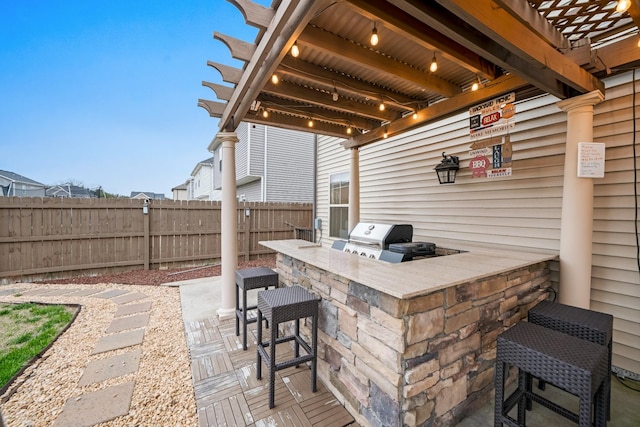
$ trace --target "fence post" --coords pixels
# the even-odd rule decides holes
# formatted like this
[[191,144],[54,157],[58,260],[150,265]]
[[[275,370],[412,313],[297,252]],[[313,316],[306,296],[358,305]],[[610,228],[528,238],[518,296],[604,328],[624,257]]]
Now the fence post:
[[251,245],[251,233],[250,226],[251,222],[250,218],[251,212],[249,208],[245,208],[244,217],[245,239],[245,249],[246,247],[245,256],[245,261],[250,261]]
[[150,260],[150,236],[149,213],[149,205],[146,199],[144,202],[142,211],[143,211],[144,236],[144,270],[149,270]]

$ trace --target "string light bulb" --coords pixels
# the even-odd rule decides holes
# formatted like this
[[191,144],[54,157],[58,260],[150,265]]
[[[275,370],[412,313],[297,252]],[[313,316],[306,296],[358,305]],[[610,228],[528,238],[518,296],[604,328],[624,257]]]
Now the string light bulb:
[[271,77],[271,81],[273,84],[277,84],[279,83],[279,79],[278,75],[274,73]]
[[388,136],[388,132],[386,128],[385,129],[383,134],[383,138],[386,139]]
[[266,109],[264,109],[262,114],[264,118],[268,118],[269,116],[269,111]]
[[379,110],[381,111],[385,111],[385,105],[383,100],[382,99],[379,105]]
[[312,128],[314,127],[314,123],[312,119],[309,119],[308,122],[308,127]]
[[417,121],[418,117],[417,111],[414,111],[412,116],[415,121],[416,119]]
[[332,94],[332,100],[335,102],[337,102],[339,98],[339,95],[335,86],[334,86]]
[[348,126],[346,132],[349,135],[353,134],[352,133],[352,127],[350,126]]
[[297,58],[299,56],[300,52],[298,45],[297,47],[297,42],[294,42],[293,46],[291,48],[291,55],[295,58]]
[[432,61],[431,62],[429,69],[432,73],[436,72],[438,68],[435,52],[434,52]]
[[379,38],[377,30],[375,23],[374,24],[370,39],[370,42],[372,46],[376,46],[379,42]]
[[480,88],[481,84],[480,78],[481,77],[477,76],[477,80],[473,83],[471,89],[472,91],[476,91]]
[[616,8],[616,12],[620,13],[624,13],[625,12],[630,8],[631,4],[631,0],[619,0],[617,3]]

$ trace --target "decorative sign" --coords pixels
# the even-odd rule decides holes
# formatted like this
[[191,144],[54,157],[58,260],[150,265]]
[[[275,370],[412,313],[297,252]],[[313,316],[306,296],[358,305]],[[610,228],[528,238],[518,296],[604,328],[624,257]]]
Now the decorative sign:
[[511,93],[495,98],[474,106],[469,109],[470,131],[470,135],[475,138],[494,135],[511,130],[515,127],[515,105],[512,103],[515,102],[515,91]]
[[605,160],[605,143],[585,142],[578,142],[578,156],[577,177],[593,178],[604,178]]
[[493,169],[488,171],[487,174],[487,178],[494,178],[511,176],[512,174],[512,169],[510,166],[509,168]]
[[472,173],[471,178],[494,178],[511,176],[512,172],[512,147],[509,134],[502,137],[494,137],[483,140],[473,142],[468,156],[472,158],[469,162],[469,167]]

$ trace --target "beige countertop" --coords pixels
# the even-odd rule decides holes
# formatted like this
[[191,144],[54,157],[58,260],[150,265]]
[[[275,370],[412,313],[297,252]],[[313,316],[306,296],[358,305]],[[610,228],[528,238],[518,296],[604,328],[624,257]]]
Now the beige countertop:
[[354,255],[302,240],[279,240],[277,241],[261,241],[260,244],[275,251],[289,256],[319,268],[346,278],[401,299],[406,299],[426,294],[440,289],[513,270],[541,262],[556,259],[558,254],[496,249],[456,245],[446,247],[468,251],[463,253],[422,259],[400,263],[391,263]]

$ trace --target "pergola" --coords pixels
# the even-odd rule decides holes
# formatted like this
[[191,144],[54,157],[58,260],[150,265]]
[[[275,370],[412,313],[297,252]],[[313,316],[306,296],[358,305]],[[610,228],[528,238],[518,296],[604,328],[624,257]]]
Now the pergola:
[[[267,8],[247,0],[227,0],[240,10],[247,24],[258,28],[258,34],[252,43],[214,32],[214,38],[226,44],[233,57],[244,62],[242,70],[212,61],[207,64],[219,71],[227,85],[202,82],[216,93],[218,101],[199,100],[198,104],[219,120],[219,133],[212,143],[213,148],[223,143],[223,176],[223,285],[226,289],[220,315],[232,315],[232,294],[236,264],[235,173],[233,149],[236,128],[241,121],[299,130],[344,138],[344,147],[352,150],[357,164],[357,148],[443,118],[505,93],[515,92],[517,101],[548,92],[562,100],[593,94],[601,99],[605,92],[602,78],[635,66],[640,60],[639,34],[640,8],[635,0],[622,12],[616,10],[620,2],[612,0],[437,0],[428,2],[416,0],[276,0]],[[359,213],[355,196],[354,216]],[[373,32],[379,38],[373,45]]]

